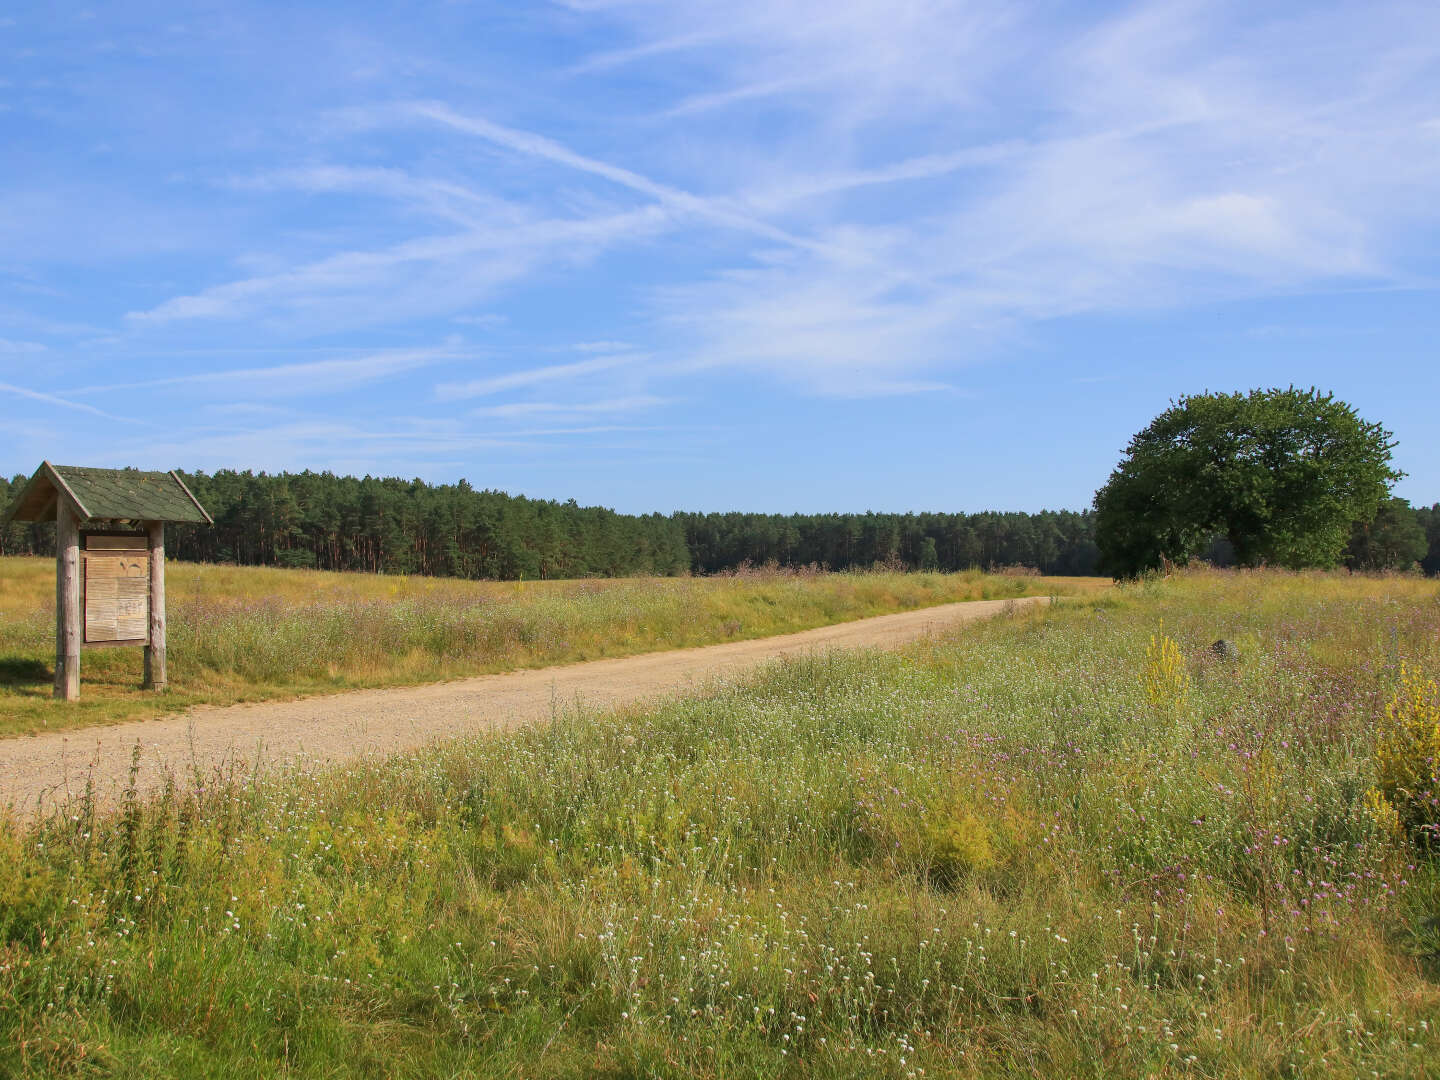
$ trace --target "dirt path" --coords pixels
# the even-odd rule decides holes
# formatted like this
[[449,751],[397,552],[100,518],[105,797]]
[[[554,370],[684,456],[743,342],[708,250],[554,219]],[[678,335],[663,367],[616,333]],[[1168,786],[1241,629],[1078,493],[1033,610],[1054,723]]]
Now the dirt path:
[[157,765],[188,773],[193,763],[205,770],[230,760],[285,760],[304,756],[309,762],[325,762],[408,749],[447,738],[516,726],[549,717],[557,705],[604,709],[696,690],[718,679],[737,676],[775,657],[838,648],[890,648],[957,624],[990,616],[1021,605],[1049,602],[1047,596],[1018,599],[964,602],[854,621],[782,636],[490,675],[417,687],[359,691],[292,701],[196,708],[183,716],[0,740],[0,803],[31,811],[82,790],[91,775],[102,799],[112,799],[126,782],[136,742],[142,745],[141,786],[158,784]]

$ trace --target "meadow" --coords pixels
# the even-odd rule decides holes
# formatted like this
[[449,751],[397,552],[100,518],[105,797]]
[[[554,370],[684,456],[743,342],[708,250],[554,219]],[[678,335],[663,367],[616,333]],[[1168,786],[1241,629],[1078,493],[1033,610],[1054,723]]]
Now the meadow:
[[564,715],[543,726],[337,770],[176,776],[161,797],[102,812],[83,799],[43,821],[0,824],[0,1074],[22,1077],[543,1077],[1434,1076],[1440,1069],[1440,878],[1432,845],[1434,760],[1440,745],[1440,586],[1424,579],[1192,571],[989,622],[891,654],[839,653],[776,664],[736,687],[638,712]]
[[141,652],[135,648],[86,650],[82,658],[82,694],[80,703],[55,702],[51,697],[54,657],[54,560],[31,557],[0,557],[0,736],[160,715],[198,704],[223,704],[390,685],[414,684],[500,671],[760,637],[955,601],[1094,591],[1107,586],[1102,580],[971,573],[820,572],[755,569],[703,578],[651,578],[499,582],[174,563],[167,567],[169,691],[161,697],[140,690]]

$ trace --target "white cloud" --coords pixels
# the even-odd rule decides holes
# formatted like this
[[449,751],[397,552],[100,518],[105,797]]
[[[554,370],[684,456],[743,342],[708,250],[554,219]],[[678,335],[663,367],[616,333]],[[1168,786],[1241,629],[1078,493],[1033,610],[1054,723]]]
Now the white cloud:
[[72,391],[76,395],[187,386],[239,386],[248,396],[284,396],[320,392],[332,392],[382,380],[454,359],[463,354],[451,349],[424,349],[383,352],[360,356],[263,367],[217,370],[115,384],[88,386]]
[[574,343],[570,348],[575,351],[585,353],[611,353],[631,351],[634,347],[628,343],[620,341],[591,341]]
[[666,183],[658,182],[635,171],[581,154],[545,136],[500,125],[482,117],[462,115],[442,103],[422,101],[397,110],[397,115],[429,120],[482,139],[515,152],[596,177],[650,198],[669,210],[699,218],[714,224],[751,233],[768,241],[802,248],[811,246],[809,241],[750,215],[726,201],[701,197]]
[[126,417],[107,412],[86,403],[75,402],[60,396],[32,390],[7,383],[0,383],[0,393],[6,393],[46,405],[82,412],[108,420],[126,423],[139,423],[134,418]]
[[498,221],[518,225],[525,221],[521,208],[491,194],[454,181],[418,176],[397,168],[361,167],[328,164],[275,170],[230,179],[227,183],[232,189],[262,193],[297,191],[313,194],[356,193],[391,200],[467,227],[481,227]]
[[528,401],[481,407],[470,410],[473,416],[500,419],[520,419],[545,416],[554,417],[636,412],[655,408],[667,404],[669,399],[647,394],[578,402]]
[[[577,439],[586,447],[585,464],[594,464],[593,450],[636,449],[617,445],[605,436],[648,432],[654,429],[617,425],[577,425],[506,431],[502,436],[475,430],[475,423],[451,418],[385,418],[388,426],[334,419],[300,419],[261,426],[244,425],[195,427],[167,433],[167,437],[104,442],[103,455],[107,460],[213,470],[226,468],[277,471],[302,467],[354,474],[428,476],[438,469],[448,478],[453,478],[457,461],[476,468],[476,454],[492,454],[496,459],[484,468],[530,466],[554,456],[573,465]],[[76,450],[97,459],[98,447],[90,451]],[[515,454],[524,454],[533,460],[515,459]]]
[[764,82],[748,84],[721,91],[693,95],[662,111],[659,115],[668,120],[713,110],[721,109],[734,105],[802,90],[814,86],[817,80],[813,75],[797,75]]
[[[873,114],[898,106],[950,107],[971,101],[977,83],[1012,54],[1025,10],[1009,3],[950,0],[797,0],[781,5],[762,0],[707,0],[679,5],[662,0],[617,0],[588,6],[586,12],[607,16],[632,31],[637,39],[631,47],[596,55],[588,66],[602,71],[621,63],[636,66],[655,57],[683,51],[687,65],[709,73],[717,88],[706,96],[728,95],[730,101],[741,102],[791,88],[785,85],[803,76],[806,87],[825,90],[804,103],[816,115],[837,107],[848,115]],[[1037,11],[1028,32],[1043,32],[1045,18]]]
[[581,361],[510,372],[477,379],[439,384],[436,388],[436,398],[448,401],[462,400],[538,384],[569,380],[604,372],[634,363],[643,358],[635,354],[608,354]]
[[0,356],[34,355],[46,351],[46,346],[35,342],[0,338]]
[[964,170],[996,165],[1018,158],[1026,149],[1023,143],[1013,141],[996,144],[973,146],[950,152],[924,155],[877,167],[826,172],[795,174],[764,188],[747,192],[743,197],[746,204],[760,210],[781,210],[823,196],[832,195],[868,187],[939,178]]
[[[685,34],[665,39],[653,40],[633,47],[596,53],[569,69],[569,74],[574,75],[605,71],[665,54],[693,49],[705,45],[715,44],[721,39],[721,35],[713,31]],[[587,6],[567,5],[591,14],[604,10],[604,5]]]
[[298,414],[295,409],[256,402],[223,402],[211,403],[203,406],[203,413],[208,416],[233,418],[292,417]]
[[221,468],[283,470],[304,462],[306,467],[341,469],[390,475],[410,470],[414,463],[434,454],[499,449],[522,445],[506,440],[467,436],[444,427],[433,432],[416,428],[403,432],[384,432],[380,438],[371,426],[328,420],[307,420],[256,428],[186,429],[169,439],[138,441],[119,445],[113,450],[126,460],[183,462],[184,467],[212,470]]
[[260,275],[167,300],[153,308],[128,314],[132,327],[151,327],[197,319],[252,319],[275,322],[306,329],[364,325],[447,314],[492,296],[499,288],[556,263],[578,263],[613,244],[641,240],[665,223],[665,211],[653,207],[584,219],[556,219],[419,238],[374,251],[348,251],[277,273]]

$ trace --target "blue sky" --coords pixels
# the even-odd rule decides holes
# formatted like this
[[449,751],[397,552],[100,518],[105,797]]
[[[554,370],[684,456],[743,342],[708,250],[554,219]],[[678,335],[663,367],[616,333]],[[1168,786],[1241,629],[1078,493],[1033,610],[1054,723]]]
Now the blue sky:
[[1061,4],[986,0],[540,0],[518,4],[19,4],[0,18],[0,469],[10,475],[52,461],[161,468],[325,469],[452,481],[627,510],[963,510],[1086,507],[1134,432],[1181,393],[1294,384],[1328,388],[1395,432],[1402,496],[1440,500],[1440,4],[1423,2]]

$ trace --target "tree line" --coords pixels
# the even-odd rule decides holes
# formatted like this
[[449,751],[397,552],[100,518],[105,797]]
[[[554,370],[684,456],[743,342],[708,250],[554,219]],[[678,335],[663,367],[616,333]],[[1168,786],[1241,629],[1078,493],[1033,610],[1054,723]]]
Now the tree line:
[[831,513],[827,514],[677,513],[671,517],[683,524],[694,572],[711,573],[732,569],[744,563],[815,564],[839,570],[883,565],[906,569],[952,571],[978,567],[1029,567],[1048,574],[1093,575],[1098,558],[1091,512],[1045,511],[1035,514],[1013,512],[951,513]]
[[[171,557],[192,561],[491,579],[603,577],[725,572],[748,564],[817,565],[837,570],[875,567],[941,571],[1017,566],[1057,575],[1094,574],[1098,563],[1095,515],[1092,511],[818,514],[686,513],[636,515],[473,488],[469,483],[431,485],[419,480],[346,476],[312,472],[269,474],[223,470],[181,474],[215,521],[215,526],[171,525],[166,535]],[[1357,526],[1345,562],[1356,569],[1402,568],[1419,561],[1430,574],[1440,572],[1440,506],[1412,510],[1404,500],[1389,500],[1372,522]],[[14,523],[0,532],[0,554],[54,554],[54,525]],[[28,478],[0,479],[0,506],[8,505]],[[1227,562],[1223,543],[1209,551],[1212,562]]]

